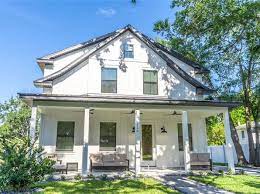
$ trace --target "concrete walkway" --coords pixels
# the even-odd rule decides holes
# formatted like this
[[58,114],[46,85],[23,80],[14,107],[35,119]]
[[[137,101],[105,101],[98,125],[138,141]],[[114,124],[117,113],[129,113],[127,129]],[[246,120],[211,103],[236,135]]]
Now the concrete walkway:
[[158,176],[153,176],[153,177],[161,182],[165,185],[177,190],[183,193],[190,194],[233,194],[230,192],[219,189],[216,188],[212,186],[203,184],[204,183],[199,183],[195,181],[191,180],[186,177],[182,176],[170,175],[156,175]]

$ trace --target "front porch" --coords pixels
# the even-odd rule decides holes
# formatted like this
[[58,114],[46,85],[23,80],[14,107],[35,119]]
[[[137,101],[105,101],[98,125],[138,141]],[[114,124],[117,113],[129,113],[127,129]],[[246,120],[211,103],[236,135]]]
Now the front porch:
[[[30,134],[33,139],[35,135],[36,115],[38,109],[41,117],[39,142],[48,154],[57,154],[58,158],[64,163],[77,163],[78,171],[84,175],[90,173],[90,162],[89,158],[90,154],[103,153],[116,153],[125,154],[129,160],[130,169],[133,169],[136,174],[140,174],[143,169],[155,168],[162,169],[176,168],[183,169],[188,173],[191,169],[190,153],[207,153],[207,142],[205,118],[216,114],[223,113],[227,145],[226,149],[231,153],[232,145],[231,141],[229,121],[228,108],[222,104],[215,105],[214,103],[207,101],[207,106],[204,101],[199,104],[195,105],[196,101],[186,102],[180,102],[183,104],[170,104],[168,102],[159,103],[154,101],[150,103],[129,103],[123,102],[103,103],[97,102],[93,103],[75,102],[65,102],[34,100],[32,104],[32,116]],[[234,169],[233,157],[230,153],[228,160],[229,168]]]

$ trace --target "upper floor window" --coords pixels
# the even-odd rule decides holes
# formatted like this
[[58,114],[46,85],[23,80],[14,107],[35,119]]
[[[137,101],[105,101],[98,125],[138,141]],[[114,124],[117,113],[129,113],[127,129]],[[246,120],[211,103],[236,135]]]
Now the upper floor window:
[[67,121],[59,121],[57,125],[57,135],[56,146],[56,150],[67,151],[71,151],[73,150],[74,142],[74,132],[75,122]]
[[133,44],[125,44],[124,49],[124,58],[134,58],[134,49]]
[[158,75],[157,71],[151,70],[144,70],[143,73],[143,92],[144,94],[157,95],[158,93]]
[[53,64],[51,63],[45,63],[45,69],[53,69]]
[[117,69],[113,68],[102,68],[101,71],[101,92],[104,93],[117,93]]

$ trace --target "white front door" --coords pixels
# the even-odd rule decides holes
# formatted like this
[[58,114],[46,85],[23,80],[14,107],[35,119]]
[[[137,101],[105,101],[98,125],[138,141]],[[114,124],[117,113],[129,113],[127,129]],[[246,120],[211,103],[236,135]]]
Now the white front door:
[[151,124],[142,124],[142,134],[141,157],[141,166],[155,166],[155,153],[154,142],[154,138],[153,125]]

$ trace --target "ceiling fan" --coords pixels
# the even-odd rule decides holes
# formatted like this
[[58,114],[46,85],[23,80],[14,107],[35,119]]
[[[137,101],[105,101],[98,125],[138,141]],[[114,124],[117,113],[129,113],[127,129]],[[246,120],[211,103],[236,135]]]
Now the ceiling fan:
[[183,115],[180,113],[176,113],[178,112],[174,111],[171,113],[166,115],[173,115],[171,116],[179,115]]
[[[130,111],[132,112],[126,113],[122,113],[125,114],[134,114],[135,112],[135,110]],[[142,114],[144,113],[139,113]]]

